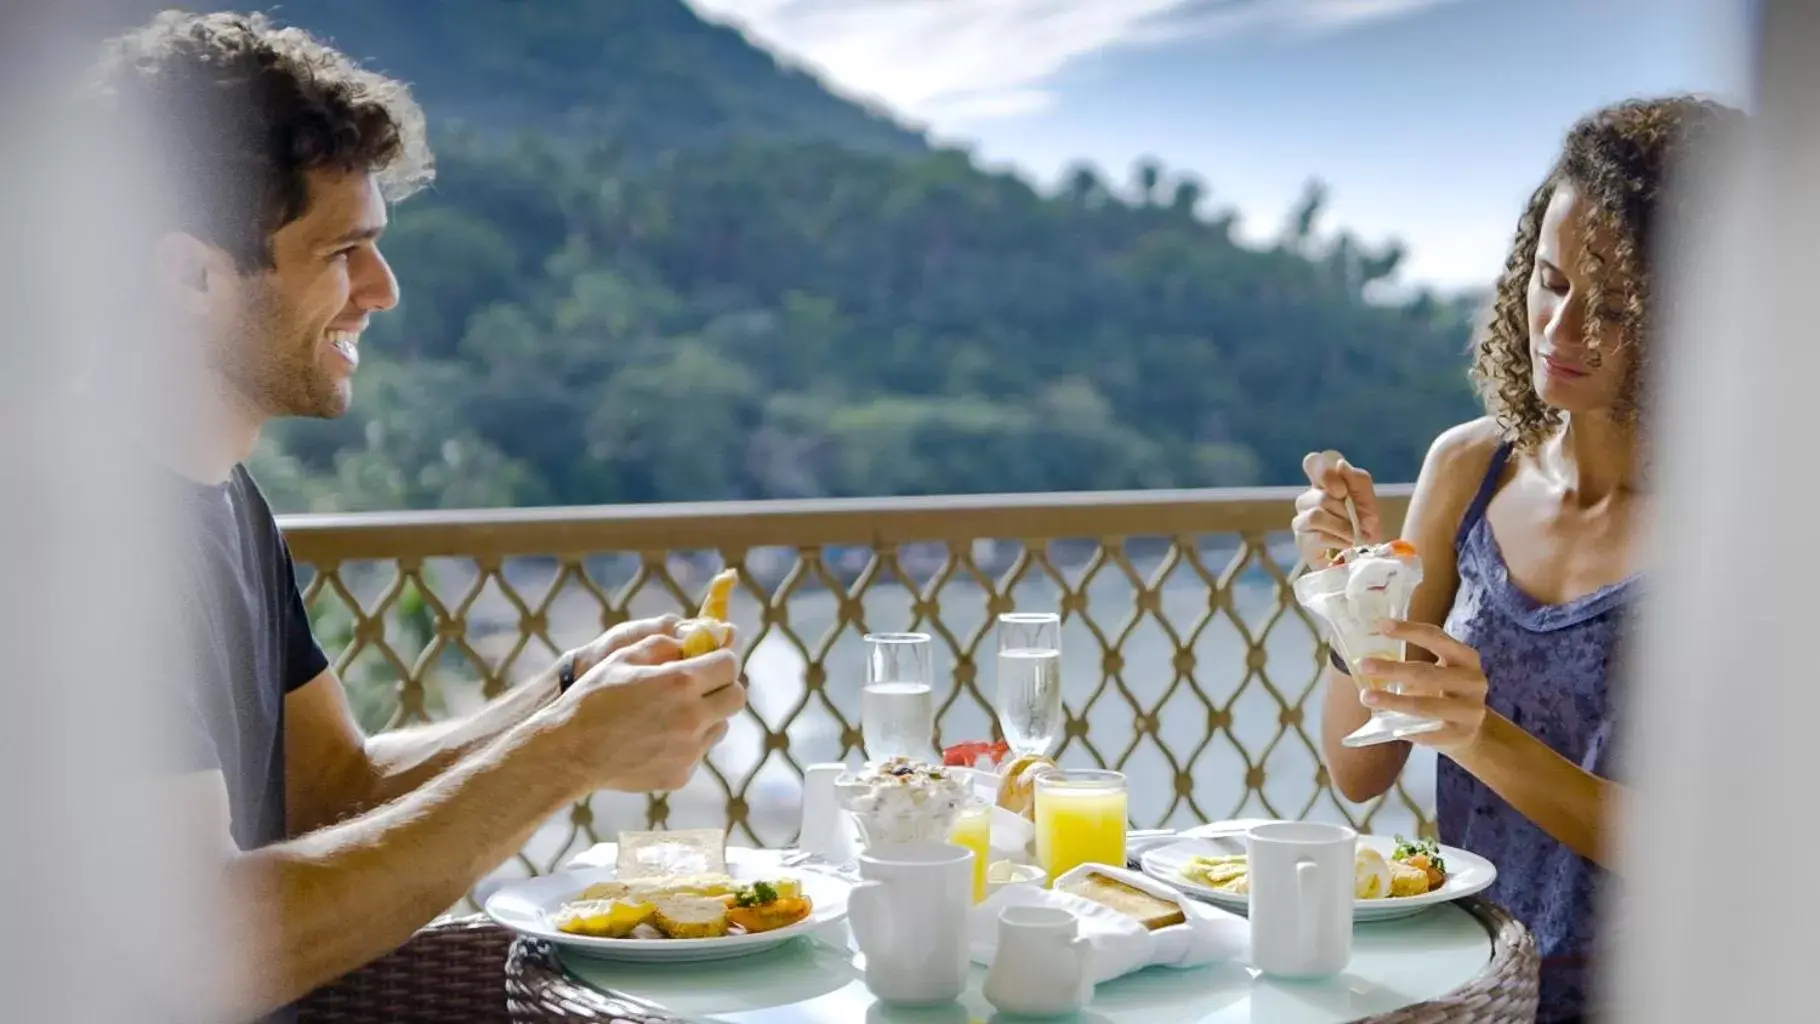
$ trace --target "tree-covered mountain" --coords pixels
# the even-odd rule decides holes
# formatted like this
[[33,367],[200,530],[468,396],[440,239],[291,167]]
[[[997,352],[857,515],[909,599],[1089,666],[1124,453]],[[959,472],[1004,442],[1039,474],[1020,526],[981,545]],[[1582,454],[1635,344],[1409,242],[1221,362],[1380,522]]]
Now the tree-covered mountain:
[[[264,0],[246,9],[263,9],[278,21],[303,27],[369,66],[409,82],[433,121],[444,127],[461,124],[492,135],[532,130],[568,139],[612,138],[630,153],[654,153],[681,146],[713,145],[746,137],[776,141],[837,139],[848,147],[889,154],[924,151],[924,139],[883,114],[832,95],[814,78],[748,43],[736,29],[701,20],[682,0],[278,0]],[[143,0],[146,12],[193,5]]]
[[1051,194],[921,139],[835,97],[675,0],[311,0],[280,13],[415,83],[438,129],[438,186],[397,208],[384,245],[405,290],[400,310],[378,318],[364,343],[354,411],[339,422],[281,424],[255,468],[281,507],[359,508],[1118,488],[1291,482],[1307,449],[1336,446],[1386,479],[1411,477],[1430,438],[1473,411],[1463,374],[1470,306],[1425,295],[1393,305],[1366,300],[1373,285],[1394,276],[1401,250],[1323,231],[1318,187],[1290,214],[1282,242],[1261,250],[1233,240],[1234,216],[1201,179],[1145,164],[1119,189],[1085,166]]

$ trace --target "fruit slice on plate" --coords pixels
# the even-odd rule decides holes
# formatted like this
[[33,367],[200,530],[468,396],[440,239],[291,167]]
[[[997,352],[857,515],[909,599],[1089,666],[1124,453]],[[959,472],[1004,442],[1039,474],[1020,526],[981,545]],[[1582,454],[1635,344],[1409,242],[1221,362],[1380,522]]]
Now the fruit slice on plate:
[[605,938],[623,938],[629,935],[639,926],[651,920],[657,910],[652,903],[625,899],[586,899],[566,904],[553,917],[553,923],[560,931],[571,934]]

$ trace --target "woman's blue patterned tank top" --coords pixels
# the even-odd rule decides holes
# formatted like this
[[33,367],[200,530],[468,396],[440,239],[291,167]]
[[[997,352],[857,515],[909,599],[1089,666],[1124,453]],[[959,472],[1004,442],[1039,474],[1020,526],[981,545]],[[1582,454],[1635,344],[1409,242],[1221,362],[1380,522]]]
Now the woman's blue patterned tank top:
[[[1615,656],[1626,610],[1640,584],[1634,577],[1563,604],[1540,604],[1517,586],[1484,514],[1512,452],[1507,444],[1498,451],[1456,537],[1459,587],[1444,629],[1479,652],[1489,684],[1489,706],[1586,771],[1614,779]],[[1540,1021],[1570,1020],[1589,1011],[1596,909],[1607,873],[1548,835],[1467,772],[1443,756],[1437,772],[1437,816],[1441,842],[1491,858],[1498,868],[1498,880],[1486,895],[1510,911],[1533,931],[1542,954]]]

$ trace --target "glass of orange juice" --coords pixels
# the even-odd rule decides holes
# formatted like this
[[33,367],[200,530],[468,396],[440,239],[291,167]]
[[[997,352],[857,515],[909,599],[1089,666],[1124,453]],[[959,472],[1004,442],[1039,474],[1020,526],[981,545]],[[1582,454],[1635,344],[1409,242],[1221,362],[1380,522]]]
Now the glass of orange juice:
[[973,872],[973,898],[976,903],[984,901],[987,890],[988,864],[990,857],[990,829],[993,804],[975,798],[963,808],[950,832],[949,842],[972,851],[974,855]]
[[1035,788],[1035,840],[1038,863],[1047,874],[1050,883],[1082,863],[1099,863],[1121,868],[1126,865],[1126,838],[1128,798],[1126,776],[1116,771],[1096,769],[1054,770],[1038,777]]

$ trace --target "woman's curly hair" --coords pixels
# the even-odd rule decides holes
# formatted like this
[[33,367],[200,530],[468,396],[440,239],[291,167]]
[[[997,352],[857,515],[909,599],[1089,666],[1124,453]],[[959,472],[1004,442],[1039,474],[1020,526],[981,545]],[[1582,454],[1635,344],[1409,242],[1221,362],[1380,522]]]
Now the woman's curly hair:
[[1519,449],[1532,450],[1561,423],[1561,411],[1545,404],[1534,390],[1526,292],[1534,267],[1541,221],[1557,186],[1570,181],[1588,201],[1590,226],[1610,240],[1606,252],[1586,251],[1579,268],[1590,292],[1577,300],[1585,303],[1585,331],[1594,340],[1590,358],[1597,366],[1599,338],[1608,324],[1616,328],[1617,345],[1632,351],[1616,414],[1627,423],[1637,424],[1643,414],[1652,282],[1652,249],[1665,212],[1661,205],[1670,176],[1695,147],[1743,120],[1741,111],[1691,95],[1624,101],[1589,114],[1571,127],[1554,167],[1533,194],[1519,220],[1514,243],[1475,346],[1471,377],[1487,409]]

